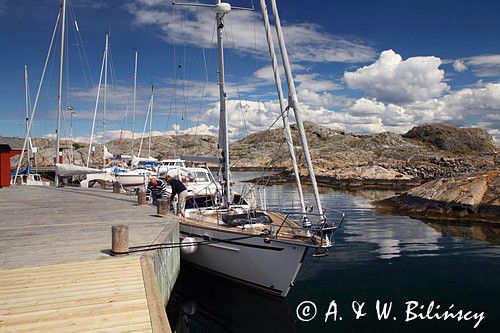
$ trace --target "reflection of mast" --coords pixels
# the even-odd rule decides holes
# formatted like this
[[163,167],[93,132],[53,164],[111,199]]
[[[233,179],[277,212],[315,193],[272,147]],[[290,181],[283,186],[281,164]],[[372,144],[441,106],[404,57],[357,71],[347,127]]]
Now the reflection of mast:
[[285,42],[276,3],[276,0],[271,0],[273,13],[280,49],[289,91],[289,107],[293,109],[302,147],[308,170],[310,175],[311,185],[312,185],[318,212],[321,216],[321,220],[324,221],[324,214],[319,193],[316,179],[311,159],[307,140],[302,120],[301,112],[292,73]]
[[[59,80],[58,100],[57,113],[56,143],[56,156],[54,162],[54,164],[62,162],[62,158],[60,158],[60,124],[62,108],[62,96],[63,74],[64,48],[65,31],[66,11],[66,0],[62,0],[62,5],[61,31],[60,57]],[[59,178],[57,174],[57,167],[55,173],[55,185],[58,186],[59,184]]]

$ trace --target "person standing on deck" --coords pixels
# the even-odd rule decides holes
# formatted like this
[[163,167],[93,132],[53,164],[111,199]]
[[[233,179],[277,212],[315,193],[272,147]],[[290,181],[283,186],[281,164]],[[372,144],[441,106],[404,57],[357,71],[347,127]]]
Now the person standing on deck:
[[160,179],[152,178],[151,178],[148,184],[147,190],[148,194],[151,198],[152,198],[154,206],[158,204],[158,200],[162,199],[166,190],[166,186],[164,181]]
[[172,178],[169,174],[168,176],[167,174],[166,179],[167,184],[171,185],[171,194],[170,201],[172,202],[176,195],[178,195],[178,199],[177,206],[176,215],[182,215],[183,218],[185,218],[185,205],[188,192],[185,186],[180,180]]

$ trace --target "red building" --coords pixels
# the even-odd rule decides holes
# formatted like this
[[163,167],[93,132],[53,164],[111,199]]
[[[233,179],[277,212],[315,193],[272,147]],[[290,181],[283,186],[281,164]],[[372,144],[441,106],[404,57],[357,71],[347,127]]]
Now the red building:
[[13,156],[21,154],[22,148],[17,146],[11,147],[11,145],[0,141],[0,187],[6,187],[10,186],[10,180],[11,166],[10,161]]

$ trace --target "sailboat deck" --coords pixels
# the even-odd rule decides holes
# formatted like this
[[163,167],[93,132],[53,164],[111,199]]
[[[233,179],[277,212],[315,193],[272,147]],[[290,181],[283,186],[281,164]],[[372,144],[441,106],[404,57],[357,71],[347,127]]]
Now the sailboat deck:
[[282,240],[306,243],[311,243],[311,238],[315,238],[316,243],[321,242],[318,236],[307,236],[306,232],[302,229],[300,227],[296,221],[278,212],[265,212],[272,220],[272,224],[263,224],[259,223],[251,224],[247,224],[243,226],[230,226],[222,222],[222,218],[223,212],[219,211],[212,211],[214,212],[200,213],[191,213],[186,220],[182,222],[185,225],[189,225],[207,229],[217,230],[236,234],[247,235],[261,235],[273,226],[274,232],[268,236],[271,238],[276,238],[276,234],[279,229],[277,239]]

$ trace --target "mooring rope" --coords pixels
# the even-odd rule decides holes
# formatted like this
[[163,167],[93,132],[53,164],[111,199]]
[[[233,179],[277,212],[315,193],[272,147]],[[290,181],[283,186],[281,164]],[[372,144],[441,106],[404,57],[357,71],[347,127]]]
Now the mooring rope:
[[158,244],[142,245],[130,247],[130,251],[118,252],[112,252],[118,254],[126,254],[138,252],[153,251],[153,250],[166,249],[187,247],[193,245],[200,245],[200,246],[217,243],[233,241],[242,240],[255,237],[260,237],[265,234],[260,234],[256,235],[252,235],[232,238],[217,240],[207,240],[191,242],[187,242],[183,244],[182,242],[162,243]]

